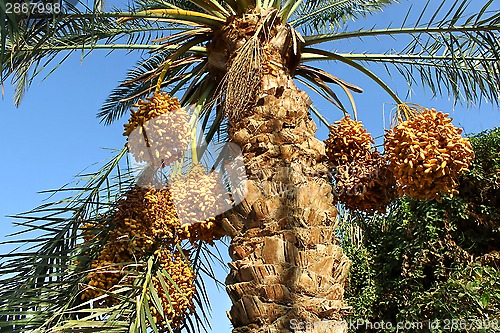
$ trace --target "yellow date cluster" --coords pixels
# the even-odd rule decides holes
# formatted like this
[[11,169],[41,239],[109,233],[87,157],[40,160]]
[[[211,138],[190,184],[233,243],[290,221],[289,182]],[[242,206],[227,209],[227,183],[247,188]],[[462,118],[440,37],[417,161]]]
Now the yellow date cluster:
[[417,114],[412,119],[401,122],[386,134],[385,141],[385,152],[390,162],[390,168],[398,180],[400,194],[406,194],[416,199],[424,200],[435,199],[444,194],[452,195],[457,193],[457,177],[467,171],[474,156],[471,144],[467,138],[460,137],[462,130],[452,125],[450,116],[442,112],[438,112],[434,109],[427,109]]

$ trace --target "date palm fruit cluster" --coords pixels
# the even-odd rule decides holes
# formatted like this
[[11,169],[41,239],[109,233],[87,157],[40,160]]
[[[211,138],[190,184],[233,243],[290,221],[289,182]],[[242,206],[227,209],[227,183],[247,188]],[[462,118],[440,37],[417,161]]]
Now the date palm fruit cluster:
[[[159,189],[135,186],[125,194],[124,198],[118,201],[114,216],[109,223],[109,233],[104,246],[98,256],[91,264],[91,269],[87,276],[88,287],[82,293],[81,300],[89,300],[109,292],[127,280],[127,266],[155,252],[157,248],[172,249],[178,242],[187,239],[193,242],[199,240],[211,243],[225,234],[221,224],[216,222],[214,215],[218,206],[217,202],[222,198],[222,189],[216,190],[215,178],[214,174],[206,175],[203,165],[196,165],[185,177],[177,176],[171,187]],[[174,255],[169,257],[164,250],[160,255],[163,261],[162,266],[167,272],[171,269],[172,281],[187,284],[183,279],[187,277],[192,280],[194,275],[185,273],[189,266]],[[186,294],[182,294],[184,299],[173,299],[174,296],[163,293],[163,302],[168,302],[168,296],[172,303],[182,307],[175,311],[166,312],[166,316],[161,322],[167,320],[171,323],[176,317],[186,314],[179,309],[190,309],[185,300]],[[98,305],[103,306],[116,304],[115,298],[109,296]],[[88,242],[91,238],[90,233],[83,231],[83,239]],[[175,275],[175,269],[185,275]],[[166,268],[171,263],[176,267]],[[85,226],[86,231],[92,228]],[[166,279],[168,285],[171,280]]]
[[398,194],[396,186],[396,180],[389,168],[386,160],[378,151],[371,151],[351,162],[337,167],[334,176],[336,183],[335,191],[339,199],[347,207],[354,210],[355,209],[369,213],[384,212],[388,204],[397,198]]
[[384,211],[388,203],[397,197],[396,181],[392,173],[388,168],[387,160],[371,147],[374,141],[361,122],[353,120],[347,116],[331,125],[329,136],[325,143],[329,165],[336,183],[335,190],[336,197],[349,208],[371,213]]
[[[97,259],[92,262],[90,271],[87,276],[88,285],[97,288],[87,288],[81,296],[82,300],[91,299],[101,295],[119,283],[125,275],[124,266],[134,262],[136,258],[143,257],[152,250],[156,238],[161,237],[167,241],[174,239],[175,227],[178,223],[173,203],[167,191],[161,191],[135,186],[117,203],[117,208],[113,218],[109,224],[109,235]],[[114,304],[114,299],[108,297],[104,305]]]
[[196,291],[194,283],[195,275],[191,266],[185,255],[176,250],[172,251],[168,249],[160,249],[155,252],[158,259],[160,267],[159,274],[152,277],[152,282],[155,289],[162,304],[163,314],[155,307],[151,305],[150,310],[157,325],[165,329],[170,325],[172,327],[180,327],[185,314],[194,312],[194,304],[193,299]]
[[186,175],[176,175],[169,185],[170,190],[175,201],[175,204],[182,229],[186,238],[192,241],[199,240],[207,242],[211,244],[215,240],[219,239],[225,234],[224,229],[220,226],[220,221],[216,221],[215,217],[225,210],[228,204],[225,200],[224,189],[218,179],[218,174],[214,171],[207,174],[202,164],[195,164]]
[[415,199],[423,200],[438,199],[440,195],[448,194],[452,196],[458,192],[456,188],[458,185],[456,180],[462,173],[467,172],[474,155],[471,144],[467,138],[460,137],[462,130],[454,126],[449,115],[432,109],[425,109],[420,112],[415,111],[409,120],[403,121],[385,134],[385,152],[390,162],[390,169],[396,177],[400,194],[406,194]]
[[177,98],[172,98],[164,92],[156,93],[145,100],[140,100],[133,106],[138,109],[131,111],[131,115],[128,123],[124,125],[125,129],[123,134],[128,137],[128,143],[130,152],[138,162],[146,162],[153,165],[167,165],[179,160],[188,146],[190,139],[188,120],[188,116],[185,110],[181,106]]
[[326,148],[326,152],[330,166],[336,167],[347,163],[351,163],[356,160],[362,159],[367,152],[369,152],[374,141],[370,134],[369,134],[360,121],[352,120],[348,115],[346,116],[329,127],[330,132],[329,136],[325,142]]
[[[131,258],[129,254],[122,252],[113,252],[113,247],[106,247],[101,251],[97,260],[94,260],[91,264],[91,269],[87,275],[87,282],[90,287],[84,290],[81,296],[81,300],[88,300],[103,295],[105,291],[110,289],[119,283],[125,275],[123,270],[125,263],[131,262]],[[84,240],[84,244],[88,243],[95,238],[102,241],[102,233],[95,234],[96,230],[101,229],[106,226],[95,222],[93,223],[87,223],[81,227]],[[116,300],[110,297],[106,297],[103,301],[102,299],[97,306],[112,305],[116,303]],[[74,264],[78,265],[81,263],[77,262]]]

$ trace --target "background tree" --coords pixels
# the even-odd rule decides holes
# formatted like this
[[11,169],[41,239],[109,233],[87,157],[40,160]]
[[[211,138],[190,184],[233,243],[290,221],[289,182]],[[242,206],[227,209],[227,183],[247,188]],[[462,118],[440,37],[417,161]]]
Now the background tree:
[[[316,61],[332,60],[346,64],[377,82],[399,105],[402,101],[391,88],[366,67],[366,63],[383,63],[390,73],[400,73],[408,82],[409,88],[419,82],[435,94],[448,93],[458,101],[475,102],[483,98],[498,103],[498,13],[488,1],[479,13],[466,15],[467,1],[452,1],[426,6],[424,13],[407,13],[400,27],[347,31],[340,30],[346,20],[377,12],[392,1],[193,1],[136,1],[125,11],[101,12],[100,8],[68,7],[62,14],[44,13],[13,15],[7,3],[2,3],[2,80],[11,76],[17,86],[16,103],[20,102],[23,92],[40,69],[49,67],[61,52],[82,49],[123,49],[152,51],[129,75],[104,104],[99,116],[106,124],[116,120],[141,98],[148,96],[158,85],[179,96],[182,106],[193,105],[207,140],[229,140],[242,146],[249,182],[247,200],[224,216],[232,232],[231,254],[233,261],[226,286],[233,302],[231,317],[236,332],[288,330],[291,319],[310,322],[341,319],[343,306],[343,287],[349,263],[338,246],[335,234],[336,216],[324,148],[314,136],[315,127],[308,112],[325,121],[311,104],[309,97],[294,86],[293,77],[301,80],[345,112],[345,107],[329,84],[334,84],[353,101],[351,92],[361,92],[360,88],[305,63]],[[1,292],[4,326],[13,331],[83,328],[95,330],[98,319],[101,331],[142,330],[147,326],[156,327],[151,311],[161,312],[161,305],[155,301],[155,288],[150,288],[151,277],[161,269],[155,252],[138,264],[137,282],[121,290],[118,305],[91,310],[75,301],[87,276],[74,270],[72,261],[82,237],[79,227],[89,222],[99,225],[113,217],[117,200],[133,185],[133,179],[119,167],[126,150],[122,151],[84,186],[76,186],[77,194],[65,200],[45,205],[24,216],[26,229],[47,232],[44,237],[31,241],[34,245],[30,250],[6,256],[1,273],[8,274]],[[401,37],[408,42],[400,49],[383,54],[329,52],[315,47],[323,43],[378,36]],[[210,272],[208,264],[199,259],[210,253],[200,246],[190,251],[195,273]],[[193,330],[203,322],[199,316],[185,327]],[[203,294],[198,294],[197,305],[203,307]],[[95,257],[100,247],[96,236],[94,251]],[[316,329],[331,332],[331,326]],[[57,300],[48,305],[46,299]]]

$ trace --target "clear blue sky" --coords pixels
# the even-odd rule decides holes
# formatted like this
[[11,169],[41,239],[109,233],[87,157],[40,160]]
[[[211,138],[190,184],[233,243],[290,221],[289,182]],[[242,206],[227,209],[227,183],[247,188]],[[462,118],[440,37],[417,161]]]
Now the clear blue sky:
[[[0,239],[4,239],[5,235],[16,230],[12,226],[12,219],[4,217],[28,210],[42,203],[46,196],[36,193],[43,190],[57,188],[68,182],[86,167],[109,157],[111,153],[101,148],[122,148],[125,142],[122,132],[124,118],[109,126],[100,125],[95,115],[106,97],[138,59],[139,53],[115,52],[107,56],[105,51],[95,51],[81,62],[81,53],[75,53],[53,74],[45,80],[37,79],[26,95],[20,108],[15,108],[12,101],[13,89],[10,85],[5,85],[5,96],[0,102],[0,113],[3,125],[0,135],[2,158],[0,165]],[[333,63],[322,65],[335,75],[362,87],[366,93],[356,96],[359,117],[374,136],[382,135],[384,127],[384,108],[387,125],[392,101],[381,89],[360,74]],[[500,109],[484,103],[478,108],[467,110],[460,106],[453,110],[452,104],[446,97],[435,99],[416,88],[410,101],[452,113],[455,124],[464,128],[466,133],[473,133],[500,125]],[[213,332],[230,332],[230,325],[224,313],[231,305],[224,291],[218,291],[211,287],[210,294],[213,306]],[[390,7],[384,13],[378,14],[362,25],[366,27],[400,19],[406,13],[407,1],[402,4]],[[349,52],[351,48],[357,51],[385,51],[387,46],[374,39],[364,44],[356,42],[351,45],[343,45],[342,51]],[[341,113],[312,93],[313,99],[318,108],[326,114],[329,121],[333,122],[341,117]],[[402,93],[405,89],[405,82],[389,80],[390,86]],[[323,140],[327,134],[324,126],[319,126],[318,136]],[[374,72],[383,73],[383,68],[373,67]],[[224,273],[220,272],[219,277],[224,282]]]

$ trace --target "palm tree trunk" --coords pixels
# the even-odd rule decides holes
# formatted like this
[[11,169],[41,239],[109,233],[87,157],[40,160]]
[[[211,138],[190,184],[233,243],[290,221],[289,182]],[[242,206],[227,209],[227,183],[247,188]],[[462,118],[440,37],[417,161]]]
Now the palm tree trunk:
[[262,75],[255,102],[235,119],[230,119],[229,131],[232,141],[240,145],[244,156],[248,179],[248,192],[245,201],[227,215],[230,222],[240,230],[232,239],[229,251],[233,261],[229,265],[231,270],[226,282],[228,292],[233,304],[229,316],[234,326],[233,333],[252,332],[288,332],[301,329],[308,332],[346,332],[345,327],[339,325],[345,305],[343,300],[344,286],[350,263],[342,251],[335,233],[337,214],[325,160],[324,144],[315,138],[316,127],[308,113],[310,98],[296,87],[279,49],[267,53],[267,60],[262,64],[265,71]]

